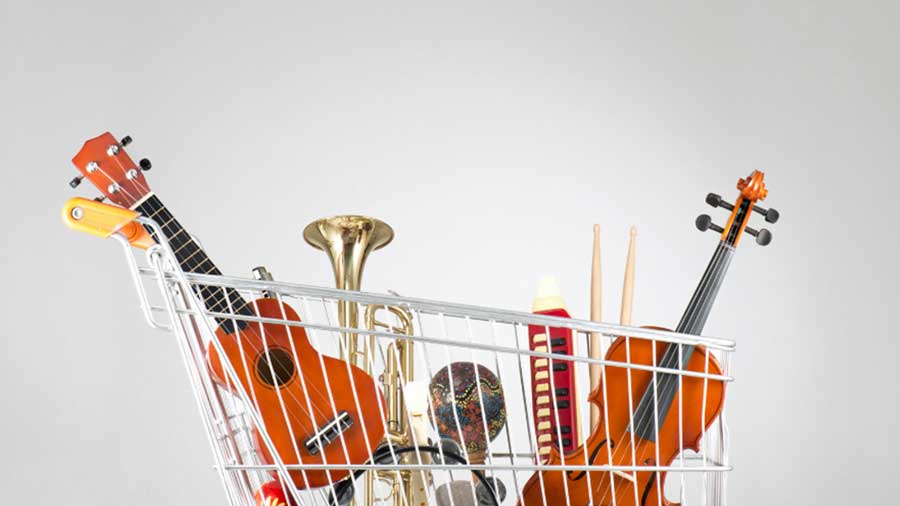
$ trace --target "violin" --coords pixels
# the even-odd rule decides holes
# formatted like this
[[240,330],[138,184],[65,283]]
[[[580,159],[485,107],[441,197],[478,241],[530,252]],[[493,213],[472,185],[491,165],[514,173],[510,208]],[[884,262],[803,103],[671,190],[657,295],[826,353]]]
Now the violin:
[[[546,461],[546,465],[596,466],[600,465],[646,467],[669,466],[684,448],[699,451],[700,438],[721,413],[725,397],[725,382],[707,377],[681,376],[657,372],[654,386],[652,371],[605,365],[600,385],[592,391],[588,399],[605,416],[581,446],[563,455],[555,446]],[[606,506],[638,506],[672,505],[664,496],[666,473],[653,470],[625,472],[621,471],[543,470],[532,475],[523,488],[520,506],[547,506],[560,504]],[[721,232],[720,242],[676,329],[680,333],[700,336],[733,255],[743,234],[754,236],[759,245],[768,245],[772,234],[766,229],[755,230],[747,226],[753,211],[764,215],[769,223],[777,221],[779,214],[773,209],[764,209],[755,203],[767,196],[763,172],[754,171],[749,177],[738,180],[739,197],[732,205],[713,193],[707,196],[707,204],[731,210],[726,227],[715,226],[707,214],[696,219],[697,229]],[[621,336],[613,342],[605,357],[610,362],[690,371],[713,376],[722,376],[722,365],[702,346],[683,345]]]
[[[284,324],[248,322],[230,316],[248,316],[300,322],[300,318],[291,307],[275,299],[246,300],[234,289],[215,286],[195,286],[195,292],[210,313],[217,314],[217,342],[209,341],[206,360],[216,384],[237,395],[244,391],[258,411],[276,453],[286,465],[352,465],[365,463],[385,435],[382,414],[386,409],[382,393],[374,379],[359,368],[341,360],[319,354],[311,344],[303,328]],[[132,141],[128,136],[120,141],[107,132],[86,142],[72,161],[82,174],[69,184],[75,188],[85,177],[114,204],[137,211],[159,223],[158,230],[165,236],[181,268],[188,272],[218,275],[222,273],[150,189],[142,173],[152,165],[145,158],[136,165],[123,148]],[[290,471],[292,482],[299,489],[326,486],[349,475],[351,470],[320,470]],[[275,460],[257,429],[253,429],[254,438],[263,462],[272,464]]]

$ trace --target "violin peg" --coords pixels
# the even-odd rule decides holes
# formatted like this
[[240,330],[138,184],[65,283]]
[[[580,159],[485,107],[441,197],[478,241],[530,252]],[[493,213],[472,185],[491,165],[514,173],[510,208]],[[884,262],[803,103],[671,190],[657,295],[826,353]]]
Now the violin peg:
[[705,200],[707,204],[713,207],[720,207],[724,208],[728,210],[733,210],[733,205],[723,200],[721,196],[717,194],[713,193],[708,193]]
[[762,246],[765,246],[771,243],[772,235],[770,231],[764,228],[757,230],[750,227],[746,227],[745,230],[746,233],[756,238],[756,243]]
[[723,228],[713,223],[711,217],[705,214],[702,214],[696,218],[695,223],[696,228],[701,231],[713,230],[714,231],[720,233],[724,231]]
[[695,223],[696,228],[701,231],[705,231],[708,230],[711,223],[711,216],[703,214],[696,218]]
[[760,206],[754,205],[752,210],[764,216],[766,222],[773,224],[777,222],[780,217],[780,213],[776,210],[772,208],[766,209]]

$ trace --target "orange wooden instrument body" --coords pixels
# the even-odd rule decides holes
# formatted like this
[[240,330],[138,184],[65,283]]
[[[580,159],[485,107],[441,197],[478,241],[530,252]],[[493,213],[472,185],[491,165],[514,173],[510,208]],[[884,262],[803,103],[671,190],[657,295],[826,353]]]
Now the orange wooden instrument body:
[[[365,462],[384,436],[383,415],[385,409],[383,395],[373,379],[362,370],[344,361],[320,354],[314,349],[302,327],[279,324],[250,322],[245,329],[229,333],[221,326],[216,333],[228,361],[233,367],[243,388],[257,407],[276,452],[287,465],[305,464],[312,465],[330,464],[343,465]],[[303,442],[342,411],[347,411],[354,423],[337,439],[315,455],[310,452]],[[348,470],[297,470],[289,472],[297,488],[311,488],[329,485],[347,476]],[[276,300],[263,298],[250,304],[259,317],[300,322],[300,318],[291,307]],[[211,342],[208,348],[208,361],[214,380],[230,390],[235,391],[234,381],[226,373],[218,350]],[[257,446],[264,461],[271,464],[274,460],[259,435],[255,433]]]
[[[669,414],[661,421],[656,443],[635,436],[632,453],[632,435],[627,431],[630,419],[628,368],[604,365],[601,383],[589,396],[589,401],[599,407],[601,416],[606,415],[584,444],[563,457],[555,447],[550,454],[547,465],[573,465],[666,466],[672,463],[682,448],[697,450],[702,434],[716,419],[723,407],[725,390],[724,381],[682,376],[682,387],[675,396]],[[525,506],[547,506],[561,504],[607,506],[613,505],[613,495],[617,506],[647,506],[672,504],[662,494],[666,473],[647,471],[612,473],[608,471],[593,471],[586,473],[582,470],[557,471],[536,472],[523,487],[521,504]],[[654,364],[653,342],[645,339],[619,337],[607,351],[606,360],[649,366]],[[708,355],[702,346],[697,346],[685,365],[684,370],[719,376],[723,371],[714,356]],[[631,394],[634,406],[651,383],[653,372],[631,369]],[[657,341],[655,355],[657,364],[669,343]],[[682,437],[679,441],[679,417],[682,422]],[[704,383],[706,383],[706,400],[704,408]],[[622,475],[632,475],[633,481]],[[607,403],[604,407],[604,388]]]

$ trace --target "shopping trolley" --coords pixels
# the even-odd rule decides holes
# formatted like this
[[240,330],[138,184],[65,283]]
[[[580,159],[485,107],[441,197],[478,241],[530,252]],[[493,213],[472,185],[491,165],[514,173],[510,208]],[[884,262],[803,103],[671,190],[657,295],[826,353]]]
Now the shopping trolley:
[[[540,455],[532,403],[532,359],[542,359],[574,369],[583,422],[579,437],[583,441],[592,430],[587,421],[588,367],[600,365],[607,377],[614,371],[630,379],[642,374],[656,385],[664,378],[679,386],[688,381],[700,384],[704,399],[713,386],[731,383],[730,358],[735,345],[728,340],[400,296],[320,287],[272,280],[199,274],[182,270],[164,234],[142,254],[123,233],[110,236],[121,243],[145,319],[150,326],[175,335],[212,453],[214,465],[230,506],[293,504],[303,505],[392,504],[396,506],[526,504],[523,491],[529,483],[541,484],[552,475],[585,476],[578,486],[588,487],[589,504],[664,504],[661,493],[647,497],[634,480],[641,473],[653,473],[658,484],[665,475],[665,497],[689,505],[725,505],[728,458],[728,434],[724,404],[710,425],[705,422],[696,448],[682,447],[672,463],[651,459],[614,459],[615,447],[591,448],[583,444],[573,453],[562,455],[560,463],[550,463]],[[324,355],[355,360],[377,379],[385,400],[356,398],[357,403],[377,403],[381,408],[384,439],[364,462],[309,464],[298,456],[276,451],[252,392],[242,388],[237,378],[248,372],[225,362],[225,375],[234,380],[228,389],[211,376],[207,350],[220,346],[215,330],[223,318],[249,325],[269,324],[304,330],[314,348]],[[589,357],[587,346],[591,334],[600,335],[603,349],[644,340],[680,354],[699,349],[705,363],[717,363],[720,370],[689,371],[657,361],[649,365]],[[301,321],[209,310],[198,295],[202,287],[225,287],[249,301],[265,298],[288,304],[298,312]],[[529,327],[569,329],[577,344],[574,355],[534,350],[529,345]],[[344,476],[319,487],[297,487],[296,475],[325,470],[327,476]],[[345,339],[350,334],[370,344],[366,357],[350,357]],[[366,321],[348,328],[342,316],[351,304]],[[543,498],[543,506],[585,506],[574,502],[566,489],[562,501]],[[678,401],[669,408],[679,428],[686,424]],[[134,221],[152,232],[161,230],[153,220],[138,216]],[[462,407],[456,388],[461,386],[472,394]],[[613,393],[601,387],[595,395],[604,405]],[[450,394],[440,389],[440,377],[450,384]],[[635,413],[640,399],[628,399]],[[333,412],[328,419],[337,421],[342,414]],[[341,439],[340,427],[331,436]]]

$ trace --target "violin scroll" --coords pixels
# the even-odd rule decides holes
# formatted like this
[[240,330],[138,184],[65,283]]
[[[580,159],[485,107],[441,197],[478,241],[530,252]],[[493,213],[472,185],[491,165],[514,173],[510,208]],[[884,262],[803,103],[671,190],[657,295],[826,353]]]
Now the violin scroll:
[[764,175],[761,171],[755,170],[748,178],[739,179],[737,185],[737,189],[741,191],[741,196],[746,199],[755,201],[759,200],[763,200],[766,198],[768,191],[763,181]]
[[702,231],[711,230],[721,233],[721,242],[735,248],[744,232],[755,238],[757,244],[764,246],[768,245],[772,239],[772,233],[764,227],[758,230],[748,226],[749,219],[752,212],[756,212],[764,217],[765,221],[772,224],[776,223],[780,217],[780,213],[772,208],[767,209],[757,205],[758,201],[764,200],[768,194],[768,190],[765,185],[763,172],[756,170],[747,177],[739,179],[736,186],[740,193],[736,201],[732,203],[725,200],[718,194],[710,193],[706,196],[706,203],[713,207],[726,209],[731,212],[727,225],[722,227],[713,223],[708,215],[702,215],[698,217],[695,223],[698,229]]

